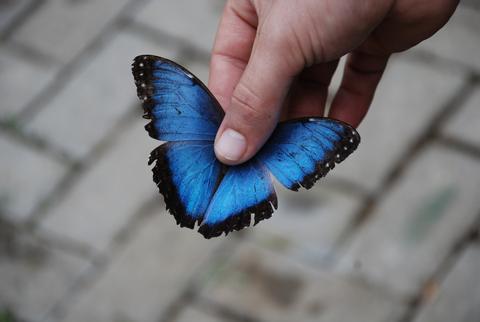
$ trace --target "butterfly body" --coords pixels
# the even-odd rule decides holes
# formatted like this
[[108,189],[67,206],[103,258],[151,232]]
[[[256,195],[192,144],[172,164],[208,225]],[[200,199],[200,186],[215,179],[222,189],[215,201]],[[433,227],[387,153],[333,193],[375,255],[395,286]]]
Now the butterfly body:
[[360,141],[358,133],[349,125],[336,120],[320,117],[304,118],[280,123],[262,149],[250,160],[238,166],[226,166],[216,159],[213,148],[214,139],[224,114],[218,102],[203,83],[185,68],[167,59],[149,55],[135,57],[132,68],[138,96],[143,101],[144,117],[151,120],[145,127],[151,137],[166,142],[151,152],[149,164],[153,164],[153,178],[165,200],[167,208],[179,225],[192,228],[199,224],[198,231],[207,238],[213,237],[249,226],[253,215],[255,224],[264,219],[269,218],[277,207],[277,201],[271,175],[275,176],[280,183],[289,189],[310,188],[319,179],[356,149]]

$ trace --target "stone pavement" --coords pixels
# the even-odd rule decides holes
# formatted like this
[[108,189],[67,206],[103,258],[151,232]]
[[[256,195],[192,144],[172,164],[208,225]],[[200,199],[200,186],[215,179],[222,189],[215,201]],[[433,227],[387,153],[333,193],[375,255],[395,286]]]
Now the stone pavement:
[[114,0],[96,1],[36,0],[6,0],[0,6],[0,321],[128,322],[151,321],[239,321],[474,322],[480,321],[480,198],[480,37],[480,7],[476,0],[464,1],[443,31],[411,51],[393,57],[366,121],[358,128],[363,140],[358,151],[312,190],[296,193],[278,189],[280,208],[271,219],[252,229],[207,241],[193,231],[177,228],[156,191],[146,162],[149,153],[157,144],[145,134],[129,66],[135,54],[150,53],[165,56],[184,64],[203,79],[207,80],[209,52],[224,0]]

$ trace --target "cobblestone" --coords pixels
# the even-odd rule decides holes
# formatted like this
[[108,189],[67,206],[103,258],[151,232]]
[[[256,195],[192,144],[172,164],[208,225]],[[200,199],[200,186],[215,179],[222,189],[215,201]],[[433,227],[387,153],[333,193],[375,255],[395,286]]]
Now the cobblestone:
[[6,137],[0,135],[0,149],[1,153],[0,164],[0,213],[8,219],[18,223],[23,221],[30,217],[36,206],[50,194],[66,172],[65,167],[47,156],[42,154]]
[[[267,221],[239,233],[207,241],[194,231],[179,228],[166,212],[146,162],[150,151],[160,143],[147,137],[130,71],[130,63],[135,55],[149,53],[164,56],[184,64],[204,81],[208,82],[208,56],[225,0],[119,0],[93,1],[63,0],[6,0],[0,6],[0,98],[0,321],[8,311],[24,322],[131,321],[327,321],[414,322],[475,320],[478,314],[478,241],[473,241],[464,253],[457,254],[459,241],[466,241],[479,215],[480,161],[474,147],[479,145],[476,130],[479,89],[460,106],[453,106],[451,99],[467,92],[480,70],[478,31],[480,10],[476,0],[466,0],[444,30],[411,52],[393,56],[371,109],[359,131],[363,138],[359,149],[310,192],[288,193],[279,188],[279,210]],[[440,114],[445,116],[439,132],[425,140],[423,136]]]
[[174,321],[179,322],[193,322],[191,321],[200,322],[226,322],[226,320],[220,318],[206,313],[195,308],[190,308],[190,307],[181,312],[180,316]]
[[278,209],[268,221],[262,222],[251,231],[253,240],[266,247],[294,257],[304,262],[315,264],[328,260],[334,253],[335,242],[339,239],[340,235],[353,218],[361,203],[359,198],[343,194],[337,190],[328,187],[320,182],[317,186],[308,191],[294,192],[287,191],[283,188],[276,188],[279,205]]
[[152,1],[136,14],[135,20],[143,24],[148,25],[161,32],[189,42],[198,48],[203,50],[209,52],[212,48],[217,26],[219,22],[219,19],[225,0],[197,0],[193,2],[188,0],[178,0],[174,2],[171,1],[167,4],[161,1]]
[[477,54],[480,50],[480,43],[478,40],[478,31],[480,27],[480,11],[464,6],[460,6],[445,27],[432,37],[421,44],[417,49],[425,50],[441,57],[447,58],[470,67],[480,72],[480,56]]
[[464,82],[462,75],[423,64],[416,61],[400,58],[392,61],[381,82],[372,106],[366,118],[359,128],[362,141],[357,150],[350,157],[337,167],[327,180],[337,177],[353,182],[370,190],[376,190],[399,158],[406,153],[408,149],[423,131],[435,115]]
[[145,222],[138,234],[116,258],[98,282],[83,295],[64,320],[68,322],[87,321],[95,322],[122,321],[156,321],[181,293],[193,274],[210,258],[210,253],[223,241],[218,239],[211,241],[204,240],[199,234],[193,234],[189,229],[179,229],[172,221],[171,216],[167,215],[164,210],[157,209],[154,216]]
[[105,250],[116,233],[120,231],[139,207],[156,193],[156,188],[151,178],[151,173],[147,165],[148,156],[150,152],[157,143],[150,139],[143,128],[144,122],[139,115],[138,119],[134,122],[116,138],[114,147],[99,162],[95,162],[87,173],[81,177],[65,199],[53,208],[40,226],[47,232],[54,233],[60,236],[83,243],[97,250]]
[[420,156],[396,186],[380,203],[372,215],[371,219],[355,236],[340,265],[340,269],[354,270],[360,275],[375,283],[381,284],[400,294],[411,295],[418,291],[442,261],[448,254],[452,246],[469,228],[474,223],[480,208],[480,201],[477,197],[480,186],[480,162],[458,154],[445,148],[433,146]]
[[48,55],[63,63],[68,62],[91,42],[113,18],[117,16],[128,0],[81,1],[47,0],[30,19],[17,30],[12,38],[14,42],[34,48],[43,54]]
[[77,75],[59,95],[39,114],[26,125],[28,131],[42,137],[74,157],[80,159],[86,157],[91,150],[133,106],[137,102],[135,90],[129,65],[135,56],[147,52],[151,52],[175,58],[176,47],[164,48],[148,41],[135,33],[126,32],[120,34],[107,44],[100,54],[83,69],[79,71]]
[[27,8],[33,1],[31,0],[5,0],[0,3],[0,35],[6,29],[11,26],[11,24],[15,21],[19,14]]
[[480,124],[480,87],[476,89],[476,90],[465,105],[460,108],[459,110],[445,126],[443,133],[449,136],[458,138],[476,146],[480,147],[480,138],[478,130],[478,124]]
[[6,224],[2,222],[0,238],[0,283],[1,287],[0,298],[0,309],[6,308],[17,313],[17,317],[31,321],[41,321],[55,303],[60,300],[71,285],[88,266],[86,261],[62,252],[49,249],[41,245],[37,240],[10,230]]
[[477,303],[480,303],[480,281],[477,274],[480,270],[480,247],[477,245],[473,245],[465,251],[440,288],[437,294],[434,294],[430,302],[426,304],[415,321],[420,322],[436,321],[437,322],[464,321],[477,321],[480,314],[480,308]]
[[353,280],[343,280],[326,272],[316,272],[304,267],[296,261],[291,261],[266,251],[247,245],[236,252],[232,260],[227,263],[212,279],[203,292],[202,296],[218,304],[247,316],[254,316],[259,318],[263,321],[366,321],[370,322],[381,321],[396,321],[404,309],[402,304],[395,301],[392,297]]
[[[4,50],[0,50],[0,96],[1,98],[0,119],[9,120],[18,114],[35,96],[41,92],[53,78],[54,74],[54,69],[28,61],[11,52]],[[31,83],[25,81],[30,79],[35,80],[35,87]]]

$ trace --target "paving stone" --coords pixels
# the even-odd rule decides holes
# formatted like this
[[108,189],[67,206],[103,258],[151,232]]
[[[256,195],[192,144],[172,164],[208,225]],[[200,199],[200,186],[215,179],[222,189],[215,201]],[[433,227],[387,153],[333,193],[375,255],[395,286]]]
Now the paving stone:
[[62,298],[67,290],[89,265],[82,259],[77,258],[63,252],[47,249],[34,239],[8,230],[7,225],[2,221],[0,240],[0,283],[1,287],[0,298],[0,308],[10,310],[19,318],[31,321],[40,321],[52,306]]
[[339,265],[340,270],[351,271],[355,270],[358,274],[375,283],[380,284],[403,295],[409,296],[417,292],[445,258],[455,243],[469,229],[476,219],[480,205],[478,194],[480,190],[480,162],[437,145],[433,145],[420,156],[396,185],[380,203],[373,213],[371,219],[364,225],[353,239]]
[[213,316],[197,309],[196,308],[188,307],[180,313],[179,317],[174,321],[179,322],[193,322],[191,321],[200,322],[225,322],[225,320],[218,317]]
[[149,152],[160,143],[148,137],[143,127],[146,122],[141,117],[139,112],[138,119],[118,135],[113,146],[104,157],[92,164],[92,168],[78,180],[73,188],[65,198],[51,210],[47,217],[41,224],[41,228],[67,238],[84,243],[98,250],[104,250],[116,233],[124,226],[139,207],[157,193],[157,189],[152,180],[151,172],[147,164]]
[[197,272],[210,258],[211,253],[224,239],[205,240],[201,235],[190,230],[178,228],[164,210],[156,209],[156,214],[143,224],[133,239],[122,252],[118,254],[107,270],[96,284],[85,293],[71,309],[64,320],[69,322],[88,321],[94,322],[123,321],[158,321],[165,310],[180,294],[193,274]]
[[336,178],[352,181],[358,185],[370,190],[378,189],[380,184],[397,160],[406,153],[411,145],[424,130],[435,114],[442,108],[445,103],[459,88],[464,82],[462,74],[437,68],[412,60],[399,57],[392,60],[378,88],[374,102],[368,114],[358,130],[361,136],[362,140],[357,150],[346,160],[335,168],[333,172],[327,176],[327,181]]
[[37,95],[44,89],[53,78],[54,74],[54,69],[28,61],[12,53],[5,50],[0,50],[0,95],[1,99],[0,108],[0,119],[10,119],[23,109]]
[[262,222],[251,230],[252,238],[261,245],[292,256],[305,262],[316,264],[331,259],[334,252],[334,244],[338,239],[343,231],[353,218],[361,203],[360,198],[344,194],[319,182],[315,187],[308,191],[292,192],[277,186],[276,188],[279,205],[278,209],[269,220]]
[[0,136],[0,149],[1,153],[0,160],[0,211],[7,219],[17,222],[21,222],[29,217],[37,205],[49,195],[61,179],[66,171],[65,167],[47,156],[31,149],[23,145],[4,136]]
[[341,279],[327,272],[321,272],[310,270],[299,263],[250,245],[243,245],[223,267],[213,277],[201,294],[203,298],[246,316],[254,317],[262,321],[316,321],[320,322],[335,321],[366,321],[370,322],[381,321],[396,321],[404,309],[403,305],[388,295],[359,282],[354,280]]
[[457,10],[445,27],[438,32],[432,37],[419,45],[418,49],[429,51],[438,56],[448,58],[466,65],[479,71],[480,69],[480,55],[477,54],[480,50],[480,41],[478,41],[478,31],[480,28],[480,11],[467,6],[459,6]]
[[0,34],[13,23],[20,13],[24,11],[33,1],[31,0],[3,0],[0,4]]
[[56,146],[77,158],[84,158],[102,138],[137,101],[136,90],[131,73],[130,65],[135,56],[144,53],[155,53],[169,57],[175,57],[176,48],[172,47],[163,48],[148,41],[136,34],[128,32],[123,32],[117,36],[84,68],[78,71],[76,76],[52,101],[46,108],[27,124],[27,130],[46,139]]
[[478,321],[480,314],[480,308],[477,303],[480,303],[480,280],[477,275],[480,270],[480,248],[477,244],[468,248],[453,268],[440,288],[438,294],[434,295],[433,299],[422,308],[415,322],[426,322],[430,321],[441,322],[449,322],[454,321],[471,322]]
[[461,5],[466,6],[473,9],[478,10],[476,11],[480,10],[480,3],[476,0],[462,0],[460,4]]
[[465,105],[460,108],[457,113],[447,122],[443,132],[445,135],[455,137],[480,147],[480,138],[478,130],[478,124],[480,124],[480,86],[468,100]]
[[91,42],[102,30],[106,26],[118,15],[128,0],[83,1],[55,0],[48,0],[37,10],[33,16],[16,31],[12,38],[13,41],[34,48],[43,54],[48,55],[63,63],[68,62],[82,50],[88,46]]
[[160,31],[188,42],[200,49],[209,52],[212,48],[220,16],[223,8],[224,0],[198,0],[194,1],[184,0],[170,0],[166,1],[152,1],[141,9],[135,16],[135,20],[139,22],[150,26]]

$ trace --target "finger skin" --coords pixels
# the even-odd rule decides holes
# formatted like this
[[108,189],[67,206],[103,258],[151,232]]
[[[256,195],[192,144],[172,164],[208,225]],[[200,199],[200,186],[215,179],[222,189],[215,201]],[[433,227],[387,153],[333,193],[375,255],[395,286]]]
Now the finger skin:
[[354,50],[348,57],[344,70],[341,84],[333,100],[331,107],[329,116],[336,119],[341,120],[355,127],[359,125],[367,112],[374,97],[375,91],[386,67],[388,61],[389,55],[373,55]]
[[225,6],[221,20],[218,29],[211,57],[209,81],[209,88],[224,109],[230,104],[232,93],[240,78],[248,62],[256,35],[257,17],[255,10],[250,1],[228,1]]
[[[378,84],[386,67],[390,54],[408,49],[430,36],[447,22],[459,0],[304,0],[300,1],[282,0],[229,0],[226,5],[216,38],[212,56],[209,86],[225,111],[225,117],[218,131],[215,143],[215,151],[219,160],[232,165],[244,162],[254,155],[268,138],[280,119],[323,114],[330,81],[339,58],[347,54],[348,58],[341,85],[333,100],[329,116],[357,126],[366,114],[374,96]],[[223,140],[223,133],[230,133],[230,141]],[[243,144],[229,144],[235,141]]]
[[[223,35],[219,32],[214,50],[217,54],[214,70],[213,80],[214,92],[221,98],[226,113],[217,135],[215,144],[217,157],[223,163],[232,165],[245,162],[255,154],[269,137],[279,120],[282,106],[295,73],[300,70],[291,70],[290,66],[286,64],[283,56],[279,54],[281,45],[273,41],[269,36],[273,32],[268,28],[276,28],[275,24],[264,23],[257,28],[250,54],[247,58],[248,63],[244,66],[246,55],[245,48],[234,56],[231,52],[238,44],[231,44],[221,50],[223,45],[229,41],[223,39]],[[238,159],[228,159],[217,148],[224,145],[218,143],[226,129],[231,129],[244,136],[246,143],[245,148]],[[248,16],[248,14],[237,10],[250,10],[249,6],[233,10],[222,20],[222,24],[229,24],[229,20],[236,20],[236,27],[241,29],[238,33],[246,33],[250,38],[252,35],[252,25],[246,24],[240,17]],[[227,84],[220,84],[221,90],[216,87],[221,81],[222,77],[224,82],[227,76],[220,76],[218,74],[228,70],[234,74],[227,77]],[[223,67],[223,71],[218,70],[222,65],[222,60],[228,64],[228,68]],[[232,57],[243,64],[235,66],[232,62]],[[267,9],[263,8],[255,8],[256,12]],[[232,84],[238,79],[237,85]],[[242,73],[241,67],[246,67]],[[230,58],[228,62],[224,57]],[[224,54],[220,57],[218,53]]]
[[328,95],[328,88],[331,82],[334,73],[338,65],[338,59],[330,62],[317,64],[304,70],[299,76],[292,86],[290,90],[289,96],[285,103],[284,109],[284,119],[289,119],[313,116],[323,116]]

